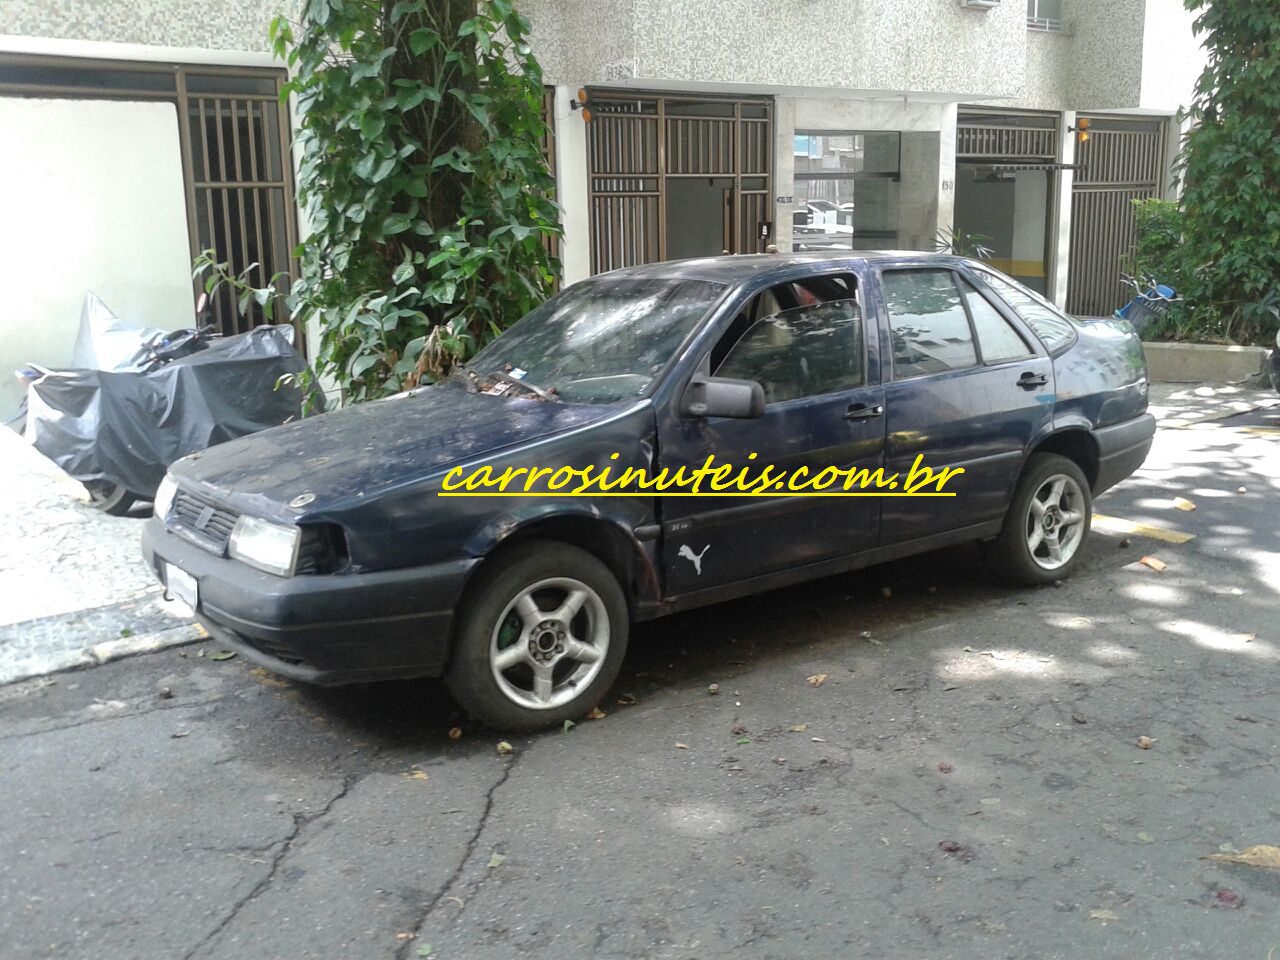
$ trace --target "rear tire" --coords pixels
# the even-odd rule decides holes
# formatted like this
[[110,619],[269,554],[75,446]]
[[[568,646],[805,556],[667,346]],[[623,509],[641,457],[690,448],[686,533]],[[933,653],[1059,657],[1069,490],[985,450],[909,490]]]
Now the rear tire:
[[593,555],[569,544],[535,540],[505,550],[480,570],[457,615],[453,651],[444,679],[456,700],[475,718],[499,730],[522,732],[554,727],[579,718],[597,704],[615,680],[625,655],[630,630],[625,595],[611,571]]
[[1091,527],[1092,499],[1087,480],[1077,464],[1064,456],[1040,453],[1030,457],[1017,483],[1002,531],[992,544],[992,557],[1003,575],[1014,582],[1027,585],[1045,585],[1071,576],[1079,565],[1083,546]]
[[127,516],[139,498],[120,485],[105,481],[96,481],[85,485],[90,497],[90,504],[96,509],[114,516]]

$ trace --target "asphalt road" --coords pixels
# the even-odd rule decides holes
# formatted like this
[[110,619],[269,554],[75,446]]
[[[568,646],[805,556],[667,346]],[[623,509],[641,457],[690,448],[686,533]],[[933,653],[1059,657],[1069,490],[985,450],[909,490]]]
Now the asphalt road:
[[[1280,872],[1203,859],[1258,844],[1280,845],[1280,692],[1279,417],[1261,413],[1162,434],[1147,469],[1098,503],[1101,514],[1196,534],[1187,544],[1095,533],[1082,572],[1064,586],[1023,592],[1002,586],[971,549],[897,563],[642,626],[604,719],[513,742],[515,755],[498,757],[495,734],[460,723],[440,684],[420,682],[323,691],[292,686],[237,660],[215,661],[193,646],[0,689],[0,956],[76,958],[596,958],[1257,958],[1280,957]],[[1136,563],[1147,554],[1168,564],[1162,573]],[[1196,503],[1194,513],[1172,508],[1175,495]]]

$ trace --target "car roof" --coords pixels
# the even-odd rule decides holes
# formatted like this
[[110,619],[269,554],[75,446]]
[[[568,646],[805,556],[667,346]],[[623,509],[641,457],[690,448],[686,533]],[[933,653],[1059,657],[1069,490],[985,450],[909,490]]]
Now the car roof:
[[659,262],[615,270],[595,277],[650,279],[698,279],[733,284],[749,279],[767,278],[769,274],[794,275],[796,267],[807,265],[818,267],[830,264],[868,262],[887,260],[945,264],[953,264],[964,259],[947,254],[888,250],[884,251],[812,251],[806,252],[730,255]]

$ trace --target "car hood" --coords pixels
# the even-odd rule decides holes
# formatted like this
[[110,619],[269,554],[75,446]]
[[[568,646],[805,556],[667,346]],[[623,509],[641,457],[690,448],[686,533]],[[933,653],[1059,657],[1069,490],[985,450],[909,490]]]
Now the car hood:
[[[318,513],[423,479],[455,465],[553,434],[575,429],[623,412],[624,405],[588,405],[472,394],[459,384],[451,381],[387,399],[358,405],[230,441],[178,461],[172,471],[182,482],[243,510],[293,519]],[[288,504],[305,494],[313,498],[293,509]]]

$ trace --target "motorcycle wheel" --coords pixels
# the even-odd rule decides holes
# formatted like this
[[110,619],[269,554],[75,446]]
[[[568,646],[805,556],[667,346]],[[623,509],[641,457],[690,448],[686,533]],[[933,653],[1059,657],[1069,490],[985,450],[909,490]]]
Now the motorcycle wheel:
[[107,481],[97,481],[85,485],[90,497],[90,505],[96,509],[114,516],[126,516],[139,498],[120,485],[111,483]]

